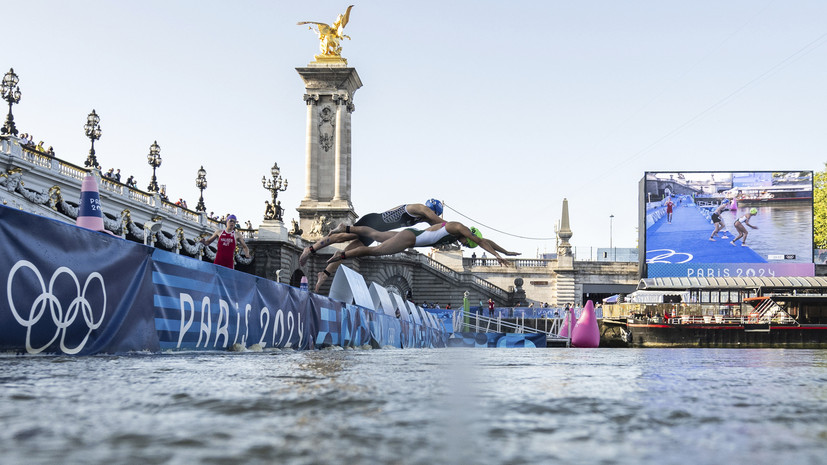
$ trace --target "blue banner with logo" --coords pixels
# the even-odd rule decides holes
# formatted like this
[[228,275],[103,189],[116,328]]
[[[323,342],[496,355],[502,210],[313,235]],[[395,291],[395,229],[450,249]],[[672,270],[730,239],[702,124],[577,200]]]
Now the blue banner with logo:
[[39,353],[91,354],[101,352],[113,353],[134,350],[159,350],[152,312],[152,286],[150,280],[150,249],[107,234],[92,231],[5,207],[0,208],[0,278],[4,291],[0,301],[0,350]]
[[169,350],[227,350],[235,345],[303,349],[332,345],[356,347],[360,346],[435,347],[445,346],[446,334],[358,306],[348,305],[283,284],[101,233],[0,206],[0,279],[5,291],[0,300],[0,350],[34,354],[39,353],[87,354]]

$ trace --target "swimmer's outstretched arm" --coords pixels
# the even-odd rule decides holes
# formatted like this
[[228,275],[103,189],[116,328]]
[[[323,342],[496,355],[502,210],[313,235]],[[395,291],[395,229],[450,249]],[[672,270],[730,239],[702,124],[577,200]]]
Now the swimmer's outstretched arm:
[[493,248],[498,251],[508,256],[516,256],[521,254],[522,253],[508,251],[503,248],[497,244],[492,240],[489,239],[488,241]]
[[435,225],[440,224],[445,221],[440,217],[434,213],[435,212],[423,204],[408,204],[407,207],[408,212],[420,218],[424,218],[424,221],[428,223],[432,226]]
[[[493,241],[483,238],[479,238],[474,235],[472,240],[485,250],[492,254],[498,261],[502,265],[507,267],[512,265],[511,263],[500,256],[496,248],[492,246],[492,244],[496,245]],[[509,252],[507,253],[514,254],[513,252]]]
[[470,240],[476,243],[485,250],[493,255],[499,262],[502,266],[510,266],[509,262],[500,256],[497,249],[504,250],[492,241],[484,238],[480,238],[473,234],[468,227],[458,222],[448,222],[446,225],[446,230],[451,234],[455,236],[461,236],[466,241]]

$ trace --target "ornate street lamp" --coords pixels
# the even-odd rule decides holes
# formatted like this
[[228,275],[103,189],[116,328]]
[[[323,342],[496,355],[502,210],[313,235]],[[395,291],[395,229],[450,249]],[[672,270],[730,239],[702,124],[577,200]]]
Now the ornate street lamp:
[[5,125],[0,130],[1,134],[17,135],[18,132],[15,126],[12,111],[12,105],[19,103],[21,97],[21,93],[18,86],[19,78],[14,72],[13,68],[10,68],[10,71],[4,75],[2,82],[2,98],[8,102],[9,106],[9,111]]
[[196,211],[200,212],[204,212],[206,210],[203,197],[203,192],[207,187],[206,172],[202,165],[197,174],[196,182],[196,186],[200,191],[200,196],[199,201],[196,207]]
[[614,248],[613,247],[613,229],[612,231],[613,224],[613,220],[614,216],[612,213],[610,216],[610,249]]
[[266,202],[267,204],[265,215],[265,219],[274,219],[280,221],[283,219],[283,210],[277,200],[278,192],[286,191],[288,185],[288,181],[281,178],[279,166],[275,162],[274,165],[271,169],[272,178],[268,180],[264,175],[262,178],[262,186],[271,193],[272,204]]
[[160,146],[158,145],[156,140],[150,147],[150,151],[147,157],[149,165],[153,167],[153,172],[150,184],[148,186],[148,192],[159,192],[159,187],[157,182],[156,173],[156,169],[161,165],[162,161],[160,154]]
[[84,126],[86,135],[91,141],[91,148],[88,156],[85,162],[85,167],[98,168],[100,167],[96,159],[94,145],[95,140],[100,139],[102,131],[99,125],[100,119],[94,109],[87,117],[87,122]]

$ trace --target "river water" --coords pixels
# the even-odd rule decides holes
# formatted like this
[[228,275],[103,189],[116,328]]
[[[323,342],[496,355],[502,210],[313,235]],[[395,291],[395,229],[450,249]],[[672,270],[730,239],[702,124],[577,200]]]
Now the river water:
[[1,356],[0,366],[0,464],[12,464],[212,463],[490,464],[559,463],[656,464],[822,464],[827,458],[827,350],[675,349],[474,349],[348,350],[297,351],[285,350],[237,353],[182,353],[118,356]]

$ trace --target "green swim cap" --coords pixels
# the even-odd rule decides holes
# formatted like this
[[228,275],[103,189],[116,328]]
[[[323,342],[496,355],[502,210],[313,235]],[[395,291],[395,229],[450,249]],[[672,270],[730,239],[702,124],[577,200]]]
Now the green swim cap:
[[[481,232],[476,228],[471,226],[470,230],[474,235],[480,238],[482,238],[483,237]],[[469,239],[466,238],[466,240],[468,247],[473,248],[477,247],[479,245],[478,244]]]
[[749,211],[750,214],[755,215],[759,212],[758,211],[757,208],[751,208]]

